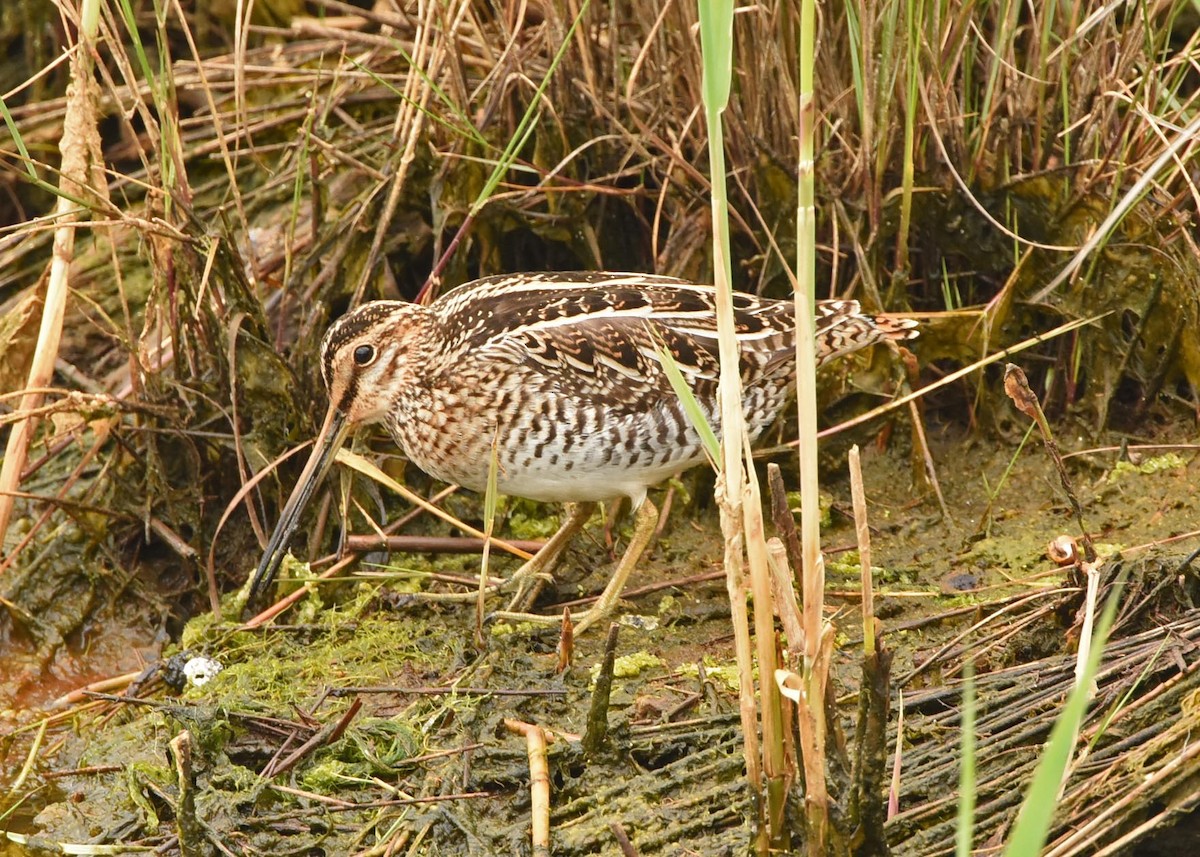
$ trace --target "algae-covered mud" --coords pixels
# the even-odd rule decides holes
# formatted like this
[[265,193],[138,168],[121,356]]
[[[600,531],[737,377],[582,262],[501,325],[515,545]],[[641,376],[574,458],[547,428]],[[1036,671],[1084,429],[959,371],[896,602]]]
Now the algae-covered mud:
[[[554,851],[566,854],[615,853],[621,831],[644,854],[742,854],[749,832],[728,609],[714,509],[695,499],[676,503],[667,528],[629,586],[599,741],[594,711],[604,634],[584,635],[566,672],[556,672],[556,631],[488,623],[477,647],[473,606],[425,604],[405,593],[424,588],[428,573],[476,574],[478,558],[450,558],[434,563],[398,555],[363,582],[324,585],[271,626],[248,629],[199,617],[164,651],[159,671],[115,695],[96,693],[67,705],[42,733],[42,713],[9,711],[8,766],[31,752],[40,762],[23,785],[16,827],[45,842],[116,842],[129,849],[178,849],[188,834],[203,854],[219,846],[237,853],[377,853],[423,841],[431,854],[526,853],[530,820],[530,759],[514,721],[545,729]],[[991,678],[979,682],[984,718],[979,753],[983,796],[1035,761],[1071,672],[1081,583],[1046,557],[1047,541],[1077,531],[1047,458],[1036,446],[935,436],[933,447],[950,520],[928,492],[914,488],[905,432],[899,426],[888,449],[867,454],[865,471],[874,537],[877,611],[906,703],[899,814],[888,827],[896,854],[940,853],[933,831],[953,820],[953,721],[965,655]],[[1089,444],[1067,459],[1092,537],[1108,559],[1106,587],[1125,569],[1128,607],[1111,657],[1123,666],[1102,680],[1102,698],[1126,693],[1124,721],[1104,730],[1097,753],[1107,753],[1147,717],[1134,703],[1156,687],[1178,701],[1197,691],[1195,674],[1170,653],[1200,632],[1196,576],[1168,537],[1188,533],[1200,519],[1192,486],[1200,475],[1194,452]],[[854,732],[859,597],[847,485],[833,475],[825,483],[831,505],[826,544],[839,644],[835,716],[840,731]],[[601,587],[611,555],[598,519],[569,555],[543,607]],[[221,667],[200,687],[174,674],[185,659],[204,656]],[[185,765],[171,743],[186,734],[191,744]],[[694,499],[709,491],[703,478],[688,480]],[[1158,651],[1137,661],[1137,641]],[[188,812],[197,820],[190,835],[180,825]]]

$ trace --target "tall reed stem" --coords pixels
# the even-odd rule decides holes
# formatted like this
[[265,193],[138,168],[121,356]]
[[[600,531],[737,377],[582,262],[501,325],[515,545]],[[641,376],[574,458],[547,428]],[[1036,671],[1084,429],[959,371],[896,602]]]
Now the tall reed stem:
[[815,856],[825,854],[828,824],[828,797],[824,770],[825,749],[824,692],[829,661],[821,655],[827,648],[830,629],[823,616],[824,568],[820,548],[816,403],[815,312],[815,270],[816,249],[814,164],[816,109],[814,90],[815,30],[815,0],[803,0],[801,7],[799,87],[799,133],[796,284],[795,293],[800,486],[802,506],[801,515],[802,580],[804,631],[803,693],[799,707],[801,746],[805,776],[805,798],[808,853]]
[[[699,6],[704,67],[703,96],[708,132],[712,211],[714,273],[720,364],[719,397],[721,416],[721,446],[718,497],[725,540],[725,563],[740,678],[740,703],[748,781],[765,810],[754,845],[759,855],[788,849],[784,819],[787,781],[779,691],[774,682],[776,651],[773,602],[760,496],[750,461],[743,407],[739,352],[733,306],[722,114],[729,100],[732,73],[733,5],[729,0],[702,1]],[[753,676],[754,672],[746,606],[744,558],[748,563],[754,599],[754,619],[762,718],[762,755],[760,764]]]

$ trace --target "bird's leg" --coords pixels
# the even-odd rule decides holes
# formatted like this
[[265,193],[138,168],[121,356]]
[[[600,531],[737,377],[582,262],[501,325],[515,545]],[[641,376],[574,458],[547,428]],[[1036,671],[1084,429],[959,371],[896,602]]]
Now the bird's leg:
[[578,617],[572,617],[575,627],[573,632],[577,635],[583,633],[589,626],[605,618],[615,606],[631,573],[636,566],[653,537],[659,519],[658,510],[647,497],[636,511],[634,529],[629,543],[607,585],[593,606]]
[[[509,606],[510,611],[523,597],[526,590],[533,581],[543,579],[553,570],[563,551],[595,511],[595,503],[569,504],[569,517],[532,558],[528,560],[509,578],[501,583],[488,585],[484,590],[488,594],[510,589],[515,585],[518,590],[518,595]],[[417,596],[420,600],[442,603],[462,603],[475,601],[478,597],[478,591],[445,593],[422,593]]]
[[[629,576],[641,558],[653,535],[658,519],[658,511],[650,500],[646,498],[636,511],[634,533],[616,568],[612,572],[609,582],[593,606],[585,612],[571,615],[575,634],[579,634],[608,615],[616,604]],[[493,614],[495,618],[546,623],[556,623],[562,620],[560,615],[547,616],[535,614],[502,612]]]
[[595,510],[595,503],[585,502],[571,505],[567,519],[534,557],[524,563],[509,579],[503,586],[507,589],[516,586],[517,590],[507,609],[511,610],[524,601],[530,584],[550,573],[556,565],[564,549],[584,526]]

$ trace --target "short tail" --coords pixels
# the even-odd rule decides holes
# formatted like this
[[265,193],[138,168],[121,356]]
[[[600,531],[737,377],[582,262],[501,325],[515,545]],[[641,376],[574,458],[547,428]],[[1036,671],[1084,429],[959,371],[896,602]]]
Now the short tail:
[[895,341],[901,341],[917,338],[920,333],[917,320],[909,318],[902,318],[882,315],[870,317],[872,321],[880,339],[887,339]]
[[900,341],[914,338],[919,335],[917,320],[884,315],[876,316],[861,313],[857,300],[822,301],[818,306],[817,331],[817,356],[819,365],[881,341]]

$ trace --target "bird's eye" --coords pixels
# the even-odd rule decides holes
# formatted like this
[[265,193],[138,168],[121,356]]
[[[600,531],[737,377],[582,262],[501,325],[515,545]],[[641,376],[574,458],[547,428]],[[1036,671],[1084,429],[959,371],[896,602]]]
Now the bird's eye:
[[368,344],[363,344],[356,347],[353,353],[353,358],[356,364],[360,366],[364,366],[371,362],[375,356],[375,351],[374,347]]

